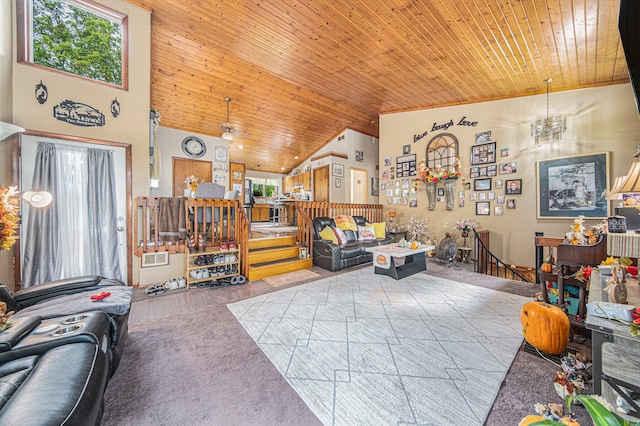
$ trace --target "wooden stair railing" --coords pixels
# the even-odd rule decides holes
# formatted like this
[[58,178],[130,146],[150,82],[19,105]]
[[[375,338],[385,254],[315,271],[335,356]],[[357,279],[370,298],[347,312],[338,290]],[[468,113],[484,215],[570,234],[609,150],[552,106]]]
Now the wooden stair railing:
[[383,220],[382,209],[382,205],[376,204],[361,204],[341,203],[319,202],[297,202],[298,208],[298,212],[304,211],[311,220],[316,217],[330,217],[339,215],[362,216],[371,222],[380,222]]
[[500,271],[502,271],[502,278],[515,279],[517,278],[524,282],[530,282],[527,278],[496,257],[489,249],[489,231],[487,230],[478,231],[474,230],[474,252],[476,255],[476,260],[474,264],[474,271],[480,273],[487,275],[499,277],[501,276]]
[[[221,242],[233,240],[240,245],[241,273],[246,276],[248,272],[248,255],[249,219],[243,207],[238,200],[196,198],[185,198],[185,217],[186,235],[194,234],[195,238],[195,244],[198,248],[198,235],[203,233],[207,236],[205,247],[219,247]],[[135,227],[134,234],[138,241],[135,253],[140,257],[143,253],[167,251],[171,253],[184,253],[187,246],[185,240],[169,244],[160,240],[157,226],[159,215],[159,197],[137,197],[135,201]],[[211,221],[207,224],[207,210]],[[219,221],[214,221],[217,215]]]
[[296,215],[297,219],[297,240],[300,247],[307,247],[308,257],[313,259],[312,228],[312,221],[302,205],[306,204],[308,203],[295,202]]

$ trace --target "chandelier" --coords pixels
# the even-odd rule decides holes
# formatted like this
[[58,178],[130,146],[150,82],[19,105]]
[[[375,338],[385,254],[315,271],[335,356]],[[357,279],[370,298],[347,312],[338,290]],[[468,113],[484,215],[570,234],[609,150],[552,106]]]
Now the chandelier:
[[549,86],[553,78],[549,78],[543,82],[545,82],[547,86],[546,92],[547,98],[546,118],[537,120],[531,124],[531,136],[535,138],[535,144],[538,145],[543,142],[550,142],[561,141],[563,137],[563,133],[566,129],[566,116],[557,116],[549,117]]

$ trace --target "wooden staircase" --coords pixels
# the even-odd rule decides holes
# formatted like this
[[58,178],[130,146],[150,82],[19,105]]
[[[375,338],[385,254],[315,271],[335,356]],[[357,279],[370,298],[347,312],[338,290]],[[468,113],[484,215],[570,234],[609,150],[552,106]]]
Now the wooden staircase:
[[312,258],[301,259],[299,256],[299,247],[296,242],[298,237],[293,236],[270,237],[254,239],[248,239],[248,277],[249,281],[259,280],[263,278],[303,269],[309,269],[313,266],[313,262]]

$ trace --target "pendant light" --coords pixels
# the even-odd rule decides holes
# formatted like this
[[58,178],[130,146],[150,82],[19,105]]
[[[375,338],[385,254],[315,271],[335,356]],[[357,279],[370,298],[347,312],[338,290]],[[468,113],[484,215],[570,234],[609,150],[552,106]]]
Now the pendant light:
[[233,126],[230,122],[230,104],[231,98],[226,97],[225,99],[227,106],[226,104],[227,112],[227,121],[221,124],[224,131],[222,135],[222,139],[230,141],[234,138],[232,133],[230,132],[233,128]]

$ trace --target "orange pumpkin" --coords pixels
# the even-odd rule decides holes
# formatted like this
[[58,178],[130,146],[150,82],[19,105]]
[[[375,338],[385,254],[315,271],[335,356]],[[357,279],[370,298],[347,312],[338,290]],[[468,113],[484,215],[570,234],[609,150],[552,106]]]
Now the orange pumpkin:
[[553,268],[552,264],[546,262],[542,264],[540,268],[542,272],[549,273],[551,273]]
[[545,417],[537,415],[528,415],[522,419],[518,425],[519,426],[529,426],[537,422],[547,420]]
[[568,317],[561,309],[556,306],[541,302],[528,302],[522,307],[520,318],[523,329],[522,330],[523,335],[529,344],[542,351],[548,354],[560,354],[566,349],[568,341],[570,329],[570,323]]

